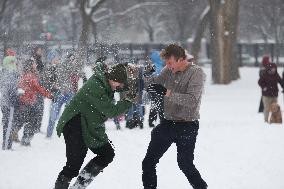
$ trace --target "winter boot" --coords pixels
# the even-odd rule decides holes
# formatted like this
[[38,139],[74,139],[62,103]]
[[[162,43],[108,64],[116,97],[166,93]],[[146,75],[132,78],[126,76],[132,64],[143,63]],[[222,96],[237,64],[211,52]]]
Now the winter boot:
[[68,178],[63,175],[59,175],[56,181],[54,189],[68,189],[70,183],[72,179],[70,178]]
[[116,129],[119,130],[121,129],[121,127],[119,123],[116,123],[118,124],[114,124],[116,125]]
[[18,130],[14,130],[12,133],[12,141],[17,143],[21,142],[20,141],[18,137]]
[[23,136],[21,140],[21,145],[24,146],[31,146],[31,144],[30,143],[32,138],[30,137]]
[[93,180],[100,172],[102,172],[103,167],[96,165],[91,162],[89,162],[83,169],[78,176],[76,181],[73,186],[70,187],[70,189],[85,189]]

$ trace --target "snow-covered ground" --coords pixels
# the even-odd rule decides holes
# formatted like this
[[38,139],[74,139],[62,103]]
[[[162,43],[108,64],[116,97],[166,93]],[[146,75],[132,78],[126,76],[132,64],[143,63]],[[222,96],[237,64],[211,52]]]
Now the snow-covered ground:
[[[201,115],[200,128],[195,153],[195,164],[208,184],[210,189],[284,189],[284,126],[274,124],[270,125],[263,123],[263,115],[257,113],[260,96],[260,90],[257,85],[258,73],[258,68],[240,68],[242,80],[234,82],[228,86],[212,85],[210,79],[210,68],[204,68],[208,76],[201,108]],[[46,139],[44,134],[37,134],[32,142],[32,147],[23,147],[18,144],[14,144],[14,151],[0,151],[0,189],[52,189],[58,174],[65,162],[65,146],[63,137],[59,138],[55,136],[51,139]],[[124,128],[120,131],[115,130],[114,123],[110,121],[106,123],[109,137],[115,145],[116,155],[114,161],[94,181],[89,188],[100,189],[142,189],[141,172],[141,164],[149,142],[151,129],[145,123],[145,129],[139,129],[129,130]],[[158,189],[186,189],[191,188],[183,174],[179,169],[176,160],[176,148],[174,143],[163,157],[157,167],[158,183]],[[46,107],[42,130],[45,131],[47,125],[48,107]],[[93,157],[90,151],[86,157],[85,163]],[[283,109],[283,100],[281,95],[279,101]],[[2,143],[2,136],[0,142]]]

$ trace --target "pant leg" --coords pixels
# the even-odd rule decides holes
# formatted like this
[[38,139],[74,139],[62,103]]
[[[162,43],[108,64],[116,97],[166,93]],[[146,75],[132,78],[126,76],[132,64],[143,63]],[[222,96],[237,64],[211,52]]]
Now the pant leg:
[[55,124],[59,116],[61,108],[64,102],[64,96],[60,96],[56,102],[52,102],[50,110],[50,114],[49,119],[47,130],[47,137],[51,137],[52,136]]
[[270,105],[274,102],[277,102],[277,97],[271,97],[263,96],[262,99],[263,97],[264,111],[264,119],[267,123],[268,121],[269,113],[270,109]]
[[24,119],[24,131],[23,136],[21,142],[22,145],[26,145],[26,146],[30,145],[30,143],[33,137],[35,132],[36,132],[37,124],[36,126],[37,120],[33,118],[37,117],[36,116],[37,112],[35,105],[28,105],[24,107],[26,108],[25,109],[23,113],[24,117],[25,118],[21,118]]
[[171,145],[173,143],[172,130],[171,126],[164,122],[155,127],[152,131],[151,136],[151,140],[148,147],[146,155],[142,163],[142,172],[143,170],[142,177],[143,185],[145,189],[156,189],[157,185],[156,165],[158,164],[159,160],[168,149]]
[[35,106],[37,110],[37,113],[35,117],[35,132],[40,132],[41,127],[42,123],[43,114],[44,110],[44,97],[40,95],[38,95],[38,100]]
[[179,123],[175,126],[177,137],[176,135],[177,156],[177,160],[179,168],[181,169],[194,189],[206,189],[207,185],[205,181],[201,178],[201,176],[199,172],[196,168],[193,162],[194,158],[194,152],[196,140],[196,138],[198,134],[199,125],[198,121],[192,121],[194,122]]
[[94,149],[91,148],[90,150],[95,154],[97,155],[96,157],[91,160],[90,161],[91,164],[96,165],[100,167],[104,168],[108,166],[108,164],[112,162],[115,155],[114,150],[109,141],[108,143],[107,143],[101,147]]
[[64,137],[66,146],[66,156],[67,160],[66,164],[63,168],[63,169],[59,174],[59,175],[63,175],[68,178],[72,178],[77,176],[82,165],[88,149],[85,144],[83,139],[81,123],[81,117],[82,116],[78,115],[74,117],[64,126],[63,133]]
[[12,145],[11,135],[9,136],[7,136],[8,132],[7,134],[9,120],[10,112],[10,108],[5,106],[2,106],[1,108],[2,114],[2,118],[3,134],[3,138],[2,147],[3,151],[5,149],[6,137],[9,137],[8,142],[6,145],[7,149],[10,149]]

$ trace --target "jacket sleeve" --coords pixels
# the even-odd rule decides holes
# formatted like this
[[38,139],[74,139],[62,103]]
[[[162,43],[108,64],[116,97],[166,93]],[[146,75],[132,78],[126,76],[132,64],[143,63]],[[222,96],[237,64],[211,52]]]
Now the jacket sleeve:
[[281,86],[283,90],[284,88],[284,82],[283,77],[282,79],[278,73],[277,75],[278,79],[278,82]]
[[164,86],[165,82],[169,76],[169,72],[170,72],[169,68],[165,67],[164,67],[160,74],[160,75],[152,77],[146,78],[145,79],[145,86],[147,89],[148,85],[155,83],[155,84],[159,84],[163,86]]
[[96,86],[95,90],[92,90],[92,87],[88,88],[87,93],[85,93],[85,99],[95,108],[105,116],[109,118],[111,118],[117,116],[118,116],[124,113],[131,107],[132,103],[126,100],[118,101],[115,105],[112,99],[104,93],[104,88],[101,87],[103,86],[99,86],[98,89]]
[[265,86],[265,82],[263,77],[260,77],[258,81],[258,85],[262,88],[266,87]]
[[51,93],[45,89],[45,88],[40,85],[37,79],[32,79],[32,80],[31,82],[34,89],[43,96],[48,97],[46,98],[51,98]]
[[199,70],[196,70],[189,81],[188,86],[187,92],[186,93],[182,93],[172,92],[170,96],[164,98],[167,98],[167,100],[171,101],[175,104],[186,106],[190,106],[195,105],[199,101],[203,91],[205,79],[205,75],[201,69],[197,69]]

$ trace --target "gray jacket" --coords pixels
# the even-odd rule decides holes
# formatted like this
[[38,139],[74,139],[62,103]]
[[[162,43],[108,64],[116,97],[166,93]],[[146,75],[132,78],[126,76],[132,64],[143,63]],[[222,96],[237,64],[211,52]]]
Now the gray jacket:
[[168,97],[164,96],[164,115],[167,120],[192,121],[196,120],[200,118],[199,109],[200,111],[201,98],[203,91],[206,75],[200,67],[196,65],[191,65],[182,72],[178,72],[174,74],[169,68],[165,67],[159,76],[155,77],[149,79],[148,82],[153,83],[157,83],[162,85],[167,89],[171,90],[171,95]]

